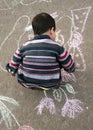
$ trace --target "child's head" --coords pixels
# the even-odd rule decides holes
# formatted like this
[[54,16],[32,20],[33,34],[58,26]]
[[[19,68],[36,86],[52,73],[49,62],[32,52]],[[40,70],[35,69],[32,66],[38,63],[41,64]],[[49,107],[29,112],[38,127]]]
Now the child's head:
[[49,34],[52,39],[55,40],[55,31],[56,27],[55,24],[55,20],[47,13],[41,13],[39,14],[38,14],[33,18],[32,23],[33,30],[35,35],[48,34]]

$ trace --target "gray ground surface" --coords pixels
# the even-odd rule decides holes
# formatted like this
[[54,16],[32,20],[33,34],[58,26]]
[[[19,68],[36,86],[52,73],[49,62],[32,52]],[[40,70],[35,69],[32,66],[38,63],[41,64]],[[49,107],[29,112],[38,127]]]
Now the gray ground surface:
[[[36,130],[93,130],[93,83],[92,85],[93,77],[93,7],[93,0],[0,0],[0,113],[1,111],[0,118],[0,130],[8,130],[9,125],[11,130],[17,130],[20,126],[27,125],[31,126]],[[74,119],[70,119],[69,117],[61,117],[61,109],[65,102],[64,96],[61,102],[56,101],[53,96],[52,91],[47,92],[48,97],[51,97],[54,101],[56,109],[56,114],[52,116],[46,108],[44,110],[42,115],[37,115],[37,110],[34,110],[39,103],[41,99],[45,97],[43,92],[41,91],[30,90],[23,87],[18,83],[16,77],[13,77],[9,74],[5,72],[5,65],[10,59],[13,53],[21,44],[28,39],[33,36],[32,30],[30,30],[28,25],[30,25],[32,19],[35,14],[40,12],[47,12],[51,14],[53,13],[56,14],[55,18],[57,25],[57,31],[58,41],[62,43],[63,41],[65,47],[73,54],[76,63],[79,67],[78,71],[75,74],[77,81],[75,82],[69,82],[74,88],[76,92],[75,98],[81,100],[84,105],[84,112],[79,115]],[[19,106],[13,105],[16,103],[11,103],[11,99],[4,101],[5,99],[3,96],[11,98],[19,102]],[[67,44],[67,43],[71,37],[71,44]],[[73,97],[73,95],[67,93],[68,97]],[[14,119],[12,115],[13,114],[15,117]],[[11,120],[13,122],[11,125]],[[23,130],[28,130],[27,128]]]

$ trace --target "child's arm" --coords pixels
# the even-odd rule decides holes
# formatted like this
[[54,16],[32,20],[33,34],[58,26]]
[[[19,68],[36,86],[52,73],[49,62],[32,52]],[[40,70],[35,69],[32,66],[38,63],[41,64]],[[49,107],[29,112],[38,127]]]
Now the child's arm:
[[22,55],[20,51],[21,50],[16,50],[16,51],[13,56],[9,63],[6,65],[6,70],[13,75],[14,75],[18,72],[17,71],[22,59]]
[[76,67],[74,62],[71,56],[68,52],[68,51],[63,48],[61,48],[59,57],[59,61],[62,68],[64,68],[64,70],[71,73],[72,72],[74,72]]

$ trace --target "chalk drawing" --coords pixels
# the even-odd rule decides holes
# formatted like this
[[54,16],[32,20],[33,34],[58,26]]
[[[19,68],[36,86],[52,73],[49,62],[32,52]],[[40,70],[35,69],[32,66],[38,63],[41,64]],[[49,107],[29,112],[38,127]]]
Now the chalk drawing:
[[11,111],[3,102],[4,101],[12,104],[16,106],[19,106],[19,103],[15,100],[12,98],[11,98],[4,96],[0,96],[0,124],[3,123],[4,120],[5,125],[7,128],[8,129],[13,129],[13,124],[16,123],[19,128],[18,130],[34,130],[32,127],[27,125],[21,126],[20,125],[15,116]]
[[39,4],[41,2],[52,2],[52,0],[39,0]]
[[60,28],[57,32],[56,30],[56,42],[57,42],[61,45],[63,46],[65,44],[64,40],[64,36],[61,34],[61,30]]
[[57,18],[59,17],[57,16],[59,16],[57,12],[52,12],[54,13],[50,14],[54,19]]
[[[87,21],[89,13],[90,13],[91,6],[89,6],[89,7],[77,9],[71,10],[72,20],[71,35],[69,41],[68,39],[69,52],[70,52],[72,48],[73,50],[72,55],[74,59],[75,55],[76,52],[79,54],[78,57],[81,58],[81,61],[83,65],[83,66],[82,68],[78,68],[77,71],[85,71],[86,69],[86,65],[84,57],[82,52],[79,46],[80,45],[85,42],[83,40],[83,36],[82,32],[83,33],[85,29],[85,25]],[[79,63],[78,62],[77,66],[80,67]],[[76,55],[77,57],[77,53]]]
[[[67,91],[71,94],[75,95],[75,93],[74,89],[71,84],[69,84],[67,83],[58,89],[54,89],[52,90],[53,96],[54,100],[47,96],[47,94],[45,90],[44,93],[45,97],[41,100],[39,105],[36,107],[37,111],[37,114],[42,114],[44,108],[48,109],[51,114],[56,114],[56,108],[54,102],[54,101],[55,100],[59,102],[61,102],[63,98],[64,95],[66,99],[66,101],[64,105],[61,110],[61,114],[63,117],[67,116],[74,119],[78,113],[79,113],[83,112],[83,108],[81,106],[82,102],[80,100],[76,99],[69,99],[64,89],[63,88],[65,87]],[[71,30],[70,31],[71,35],[67,43],[68,43],[69,48],[69,52],[73,52],[72,53],[73,58],[78,57],[76,58],[81,58],[83,64],[83,68],[80,68],[76,70],[79,71],[85,71],[86,69],[86,65],[84,57],[80,47],[81,44],[84,43],[83,38],[83,33],[85,29],[85,27],[91,8],[91,6],[89,6],[89,7],[77,9],[71,10],[71,13],[72,17],[70,18],[72,22]],[[18,39],[17,46],[17,48],[19,48],[21,39],[22,39],[25,33],[31,31],[32,29],[32,25],[30,24],[30,20],[29,16],[25,15],[22,16],[18,18],[9,34],[7,35],[3,41],[0,46],[0,52],[6,43],[9,38],[12,37],[15,32],[16,30],[17,32],[17,27],[20,23],[21,20],[22,22],[25,18],[27,21],[23,28],[22,29],[23,29]],[[1,106],[0,107],[2,117],[0,121],[2,122],[4,120],[7,127],[8,128],[12,127],[12,118],[16,121],[17,125],[21,128],[15,117],[7,107],[1,100],[0,102]],[[27,4],[22,0],[18,0],[20,1],[15,0],[11,1],[13,2],[12,4],[7,2],[6,0],[3,0],[4,3],[7,8],[4,9],[11,9],[19,4],[28,6],[29,4],[28,2]],[[65,82],[69,82],[71,80],[76,82],[76,79],[74,74],[69,74],[64,71],[62,71],[63,75],[64,75],[62,80]],[[57,38],[56,40],[63,45],[64,45],[64,37],[61,33],[61,29],[56,32],[57,36]],[[55,18],[58,18],[59,14],[58,16],[57,12],[55,12],[51,15]],[[41,1],[49,2],[53,2],[50,0],[39,0],[38,2],[43,2]],[[5,71],[1,64],[0,62],[0,69],[3,71]],[[7,97],[6,100],[6,101],[13,104],[13,100],[10,102]],[[35,1],[31,1],[31,4],[37,3],[37,0]],[[34,35],[30,34],[29,37],[30,38]],[[77,63],[78,66],[81,66],[79,65],[81,64]],[[27,130],[23,127],[22,129],[23,129]],[[6,99],[3,97],[4,99],[2,100]],[[70,50],[72,49],[73,51]],[[60,18],[62,18],[61,16]],[[20,29],[22,28],[18,28]],[[77,55],[76,53],[77,51]],[[9,116],[9,120],[8,118]]]
[[61,31],[62,31],[61,28],[56,31],[56,41],[63,46],[66,46],[66,48],[68,44],[69,49],[68,50],[72,56],[74,60],[75,59],[79,59],[80,63],[77,62],[76,64],[77,68],[76,71],[85,71],[86,69],[86,65],[85,61],[84,56],[80,47],[81,44],[84,44],[83,33],[85,29],[86,22],[87,22],[90,11],[92,7],[91,6],[87,7],[78,9],[71,10],[71,15],[72,17],[65,15],[63,17],[59,17],[58,13],[57,12],[53,12],[55,13],[50,15],[54,17],[52,18],[57,18],[57,22],[58,24],[61,19],[61,21],[65,19],[63,18],[69,18],[69,21],[70,19],[72,26],[71,24],[70,36],[69,40],[68,40],[66,45],[64,36]]
[[30,0],[30,2],[29,3],[25,3],[24,0],[20,0],[20,4],[23,5],[27,6],[35,4],[35,3],[39,1],[36,0]]
[[70,81],[72,81],[76,82],[76,78],[74,74],[75,73],[69,73],[65,71],[62,69],[61,72],[62,77],[61,80],[62,78],[62,83],[66,83]]
[[[61,110],[61,114],[63,117],[67,117],[66,116],[73,119],[78,116],[78,114],[82,113],[84,110],[82,106],[80,106],[84,104],[79,100],[77,99],[69,99],[64,89],[63,90],[64,86],[66,89],[69,93],[74,95],[75,97],[75,91],[71,84],[67,84],[69,83],[66,84],[63,86],[59,87],[59,89],[54,89],[52,90],[54,99],[59,102],[63,101],[62,100],[62,97],[65,96],[66,100],[65,104],[64,105]],[[44,108],[48,109],[51,115],[52,113],[52,115],[56,114],[56,108],[54,102],[54,100],[53,99],[48,97],[46,92],[48,92],[44,90],[44,93],[45,97],[41,99],[40,103],[39,104],[35,109],[37,109],[37,114],[42,115],[43,111]]]
[[24,6],[30,6],[36,3],[47,2],[47,3],[51,3],[53,1],[51,0],[31,0],[27,1],[27,2],[26,4],[25,0],[13,0],[9,1],[5,0],[1,0],[2,7],[1,5],[0,10],[10,10],[14,8],[16,6],[20,4]]
[[[25,15],[24,15],[20,17],[19,17],[15,23],[12,29],[8,35],[7,34],[7,38],[6,36],[5,38],[1,44],[0,46],[0,50],[1,50],[3,45],[4,45],[11,35],[13,35],[14,31],[18,31],[16,29],[18,25],[19,27],[19,23],[21,26],[22,23],[20,22],[23,21],[25,18],[27,21],[27,22],[24,28],[24,31],[22,27],[22,30],[23,32],[22,33],[19,37],[17,44],[17,49],[19,46],[19,44],[21,39],[25,33],[26,31],[25,27],[29,25],[30,24],[30,20],[29,16]],[[21,23],[21,24],[20,24],[20,23]]]
[[[44,108],[44,107],[47,108],[52,115],[56,113],[54,102],[52,98],[48,98],[46,94],[45,93],[45,98],[42,98],[39,105],[34,109],[38,109],[37,114],[41,115]],[[46,91],[43,92],[46,93]]]
[[25,1],[21,0],[13,0],[9,1],[5,0],[2,0],[2,7],[0,7],[0,10],[8,10],[12,9],[19,4],[27,6],[30,5],[32,5],[38,1],[36,0],[31,0],[31,2],[27,4],[23,2]]
[[[89,7],[78,9],[71,10],[72,18],[71,18],[68,16],[72,22],[71,31],[70,30],[71,34],[71,35],[67,43],[68,43],[69,48],[69,52],[71,52],[72,56],[76,58],[81,58],[82,64],[83,64],[83,68],[79,68],[81,67],[80,63],[76,63],[76,67],[77,65],[78,67],[77,71],[84,71],[86,70],[86,66],[84,57],[82,52],[79,46],[79,45],[83,43],[83,38],[82,34],[84,31],[86,22],[88,18],[88,16],[91,8],[89,5]],[[32,25],[30,25],[31,22],[29,16],[25,15],[24,15],[20,17],[19,17],[13,27],[9,34],[7,35],[3,41],[0,46],[0,52],[1,50],[1,49],[5,43],[6,43],[8,39],[9,41],[9,38],[13,36],[13,32],[14,34],[17,30],[16,28],[20,22],[21,21],[25,19],[27,20],[27,22],[24,28],[23,32],[20,33],[23,33],[19,36],[17,44],[17,49],[19,46],[19,44],[21,40],[26,32],[29,32],[28,37],[28,39],[30,39],[34,36],[33,35],[31,31],[32,29]],[[60,45],[64,45],[65,44],[64,41],[65,41],[64,37],[61,33],[61,29],[56,32],[56,41],[60,43],[62,44]],[[50,15],[54,17],[54,18],[58,18],[59,14],[58,16],[57,12],[55,12]],[[0,70],[5,71],[6,71],[2,66],[0,62]],[[79,25],[77,25],[77,20],[79,23]],[[21,0],[20,2],[22,3],[23,1]],[[77,53],[77,54],[74,53],[78,52]],[[79,13],[81,14],[78,14]]]
[[[9,2],[6,0],[1,0],[2,2],[2,7],[1,5],[0,10],[6,10],[11,9],[18,5],[20,3],[18,1],[14,0],[9,1]],[[20,1],[21,0],[19,0],[19,1]]]
[[76,99],[70,99],[66,100],[66,101],[63,107],[62,108],[61,114],[63,117],[67,117],[66,116],[70,118],[74,119],[78,114],[83,112],[83,108],[81,106],[82,102],[80,100]]
[[35,129],[30,126],[26,125],[23,126],[19,127],[19,129],[17,130],[33,130]]
[[[8,45],[6,44],[7,42],[12,36],[13,39],[13,35],[18,33],[17,32],[17,31],[20,32],[20,36],[19,34],[17,40],[15,43],[17,47],[18,48],[19,48],[21,39],[22,39],[26,32],[29,31],[29,34],[32,29],[30,24],[31,20],[30,22],[30,17],[26,15],[22,15],[24,16],[19,17],[15,23],[11,31],[10,32],[5,38],[2,42],[0,46],[0,51],[4,51],[2,49],[5,44],[7,45],[6,46]],[[1,70],[5,72],[7,71],[2,67],[1,63],[0,62],[0,70]],[[30,39],[32,35],[30,34],[28,39]]]
[[0,96],[0,113],[2,118],[1,119],[1,123],[4,121],[7,128],[7,129],[11,129],[13,125],[13,119],[15,121],[19,128],[20,125],[14,115],[10,110],[2,101],[5,101],[12,104],[16,106],[19,106],[19,103],[15,100],[12,98],[7,97],[3,96]]

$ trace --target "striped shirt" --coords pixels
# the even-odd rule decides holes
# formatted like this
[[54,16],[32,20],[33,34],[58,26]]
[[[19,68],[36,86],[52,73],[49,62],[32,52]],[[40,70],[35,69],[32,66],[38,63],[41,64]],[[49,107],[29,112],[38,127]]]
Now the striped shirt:
[[35,86],[33,85],[38,86],[38,85],[42,87],[48,88],[56,86],[60,80],[60,71],[63,67],[65,71],[72,72],[75,70],[75,64],[71,56],[65,48],[59,45],[59,44],[52,40],[50,38],[48,35],[40,35],[35,37],[31,41],[27,41],[20,49],[16,50],[16,51],[13,56],[11,60],[7,66],[7,70],[9,70],[9,69],[15,73],[17,73],[18,81],[28,86],[28,87]]

